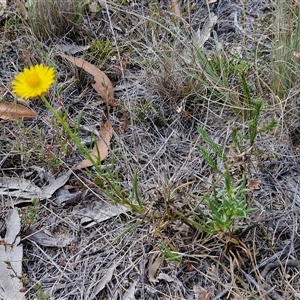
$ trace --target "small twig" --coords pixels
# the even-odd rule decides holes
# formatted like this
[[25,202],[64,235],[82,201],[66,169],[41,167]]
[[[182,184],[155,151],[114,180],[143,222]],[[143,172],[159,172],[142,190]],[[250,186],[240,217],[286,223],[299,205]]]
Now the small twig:
[[[240,270],[244,275],[247,278],[248,282],[254,284],[257,289],[261,294],[261,296],[267,295],[274,299],[275,300],[284,300],[278,293],[274,291],[275,287],[273,287],[271,288],[268,284],[260,285],[253,277],[242,270]],[[266,299],[265,297],[262,299]]]
[[218,295],[211,300],[218,300],[225,296],[228,292],[229,291],[225,290]]
[[268,219],[260,218],[259,220],[248,226],[244,229],[238,233],[237,232],[237,237],[241,238],[247,234],[250,230],[256,227],[262,223],[266,223],[271,221],[275,219],[276,218],[280,217],[287,214],[285,213],[287,212],[283,212],[279,214],[278,214],[275,216],[269,217]]
[[277,261],[273,263],[269,263],[264,269],[261,273],[261,276],[265,278],[266,278],[267,274],[273,269],[281,266],[290,267],[296,267],[300,266],[300,261],[295,259],[288,259],[288,260],[281,262],[282,261]]
[[274,300],[285,300],[285,298],[284,298],[275,291],[274,291],[276,287],[274,286],[275,287],[271,287],[267,284],[265,284],[264,283],[263,288],[267,290],[266,292],[268,295],[269,296]]
[[[259,269],[264,267],[273,262],[281,259],[289,253],[291,249],[290,247],[287,247],[282,250],[276,253],[269,258],[264,261],[258,265],[255,269],[251,270],[250,274],[251,273],[256,269]],[[297,252],[300,248],[300,243],[298,243],[294,248],[294,252]]]

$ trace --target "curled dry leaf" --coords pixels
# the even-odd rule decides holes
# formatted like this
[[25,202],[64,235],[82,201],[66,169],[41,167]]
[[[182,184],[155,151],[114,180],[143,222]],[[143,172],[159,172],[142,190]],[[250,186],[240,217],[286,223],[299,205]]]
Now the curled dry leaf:
[[247,186],[251,191],[260,190],[261,188],[260,186],[262,181],[260,180],[262,179],[250,179],[247,184]]
[[172,12],[179,17],[181,17],[181,12],[179,6],[178,0],[171,0],[170,11]]
[[17,120],[27,118],[33,118],[37,117],[36,113],[34,111],[27,107],[20,104],[8,102],[4,102],[0,103],[0,117],[1,119],[10,120]]
[[203,26],[201,30],[200,31],[200,26],[196,33],[193,39],[193,43],[197,48],[201,49],[207,40],[208,40],[215,25],[217,23],[218,17],[212,13],[211,13],[206,21]]
[[150,282],[152,283],[156,283],[160,280],[156,278],[156,274],[159,269],[160,269],[162,265],[164,260],[164,256],[159,253],[152,253],[150,256],[149,260],[148,269],[148,277]]
[[54,237],[53,237],[48,234],[43,230],[39,230],[35,231],[29,228],[26,232],[27,237],[25,238],[31,241],[35,242],[40,245],[47,247],[65,247],[69,245],[74,239],[75,238],[69,237],[62,238]]
[[110,143],[112,136],[112,128],[111,123],[108,121],[101,124],[99,135],[99,139],[97,141],[90,154],[91,157],[94,162],[88,159],[85,159],[78,164],[73,170],[78,170],[92,166],[95,162],[99,161],[103,161],[107,156]]
[[66,55],[61,54],[62,57],[67,59],[74,64],[79,67],[83,69],[94,77],[95,82],[92,86],[102,98],[103,100],[113,107],[115,106],[114,97],[114,92],[112,84],[110,80],[107,76],[107,75],[94,65],[80,58],[78,58]]
[[54,205],[56,205],[62,207],[68,205],[73,205],[77,204],[82,200],[85,198],[88,193],[88,190],[80,191],[72,193],[62,188],[57,191],[58,196],[52,200]]

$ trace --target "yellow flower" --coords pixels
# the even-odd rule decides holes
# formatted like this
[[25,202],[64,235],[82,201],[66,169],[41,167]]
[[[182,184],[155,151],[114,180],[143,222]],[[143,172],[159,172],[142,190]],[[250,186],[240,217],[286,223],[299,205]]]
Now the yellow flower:
[[13,88],[13,92],[20,97],[25,99],[34,98],[45,94],[54,82],[55,80],[55,71],[52,67],[41,65],[36,65],[29,68],[25,68],[23,72],[16,75],[12,83]]

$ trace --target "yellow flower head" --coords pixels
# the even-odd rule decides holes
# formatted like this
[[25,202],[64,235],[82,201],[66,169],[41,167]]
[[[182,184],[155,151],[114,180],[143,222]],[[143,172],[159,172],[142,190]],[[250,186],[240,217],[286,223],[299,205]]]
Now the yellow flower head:
[[41,65],[36,65],[29,68],[25,68],[23,72],[16,75],[12,83],[13,88],[13,92],[20,97],[25,99],[34,98],[45,94],[54,82],[55,80],[55,71],[52,67]]

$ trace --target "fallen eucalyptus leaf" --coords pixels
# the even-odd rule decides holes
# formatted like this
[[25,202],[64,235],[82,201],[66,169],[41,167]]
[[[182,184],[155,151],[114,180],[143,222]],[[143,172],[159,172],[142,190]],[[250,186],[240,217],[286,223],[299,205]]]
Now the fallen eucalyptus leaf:
[[0,299],[13,300],[17,299],[20,300],[25,299],[25,295],[22,291],[23,285],[21,280],[22,276],[22,271],[23,249],[22,245],[20,243],[20,237],[18,236],[20,232],[21,224],[20,217],[18,213],[18,209],[14,208],[11,212],[9,216],[6,221],[6,234],[4,240],[1,241],[0,248]]
[[65,184],[68,180],[70,177],[72,173],[72,170],[69,170],[64,174],[54,180],[53,182],[46,186],[42,189],[43,195],[43,199],[46,199],[51,197],[55,191]]
[[37,186],[29,180],[16,177],[1,177],[0,180],[0,195],[8,195],[12,197],[23,198],[28,199],[37,198],[41,198],[42,196],[42,189]]
[[96,297],[100,291],[102,291],[105,287],[111,280],[116,266],[110,268],[107,272],[101,279],[97,284],[95,287],[93,294],[94,297]]
[[78,58],[62,54],[61,55],[62,57],[67,59],[75,65],[83,69],[94,77],[95,83],[91,85],[93,86],[93,87],[106,103],[113,107],[115,106],[114,96],[114,92],[112,84],[110,80],[105,73],[98,68],[94,65],[80,58]]
[[55,198],[51,201],[56,205],[62,207],[68,205],[72,205],[77,204],[88,194],[88,190],[80,191],[74,193],[70,193],[69,191],[62,189],[60,189],[64,191],[65,192],[61,193]]
[[36,113],[34,111],[27,107],[23,105],[16,103],[7,102],[3,102],[1,103],[0,104],[0,117],[1,119],[10,120],[16,120],[29,118],[33,118],[37,117]]
[[38,231],[34,232],[32,229],[28,229],[26,232],[27,237],[25,238],[28,240],[35,242],[40,245],[42,246],[49,247],[65,247],[69,245],[74,239],[75,238],[61,238],[53,237],[45,232],[46,231]]
[[19,233],[20,233],[21,223],[20,217],[18,213],[18,209],[16,208],[14,208],[9,216],[6,221],[6,227],[5,242],[11,244],[13,244],[15,241]]
[[55,48],[62,51],[63,52],[70,54],[76,54],[76,53],[85,51],[89,49],[91,45],[81,46],[74,44],[57,44],[56,43]]
[[32,198],[36,198],[41,200],[48,199],[52,196],[54,192],[66,183],[73,171],[69,170],[69,171],[54,180],[48,185],[43,188],[39,187],[29,180],[23,178],[15,177],[0,177],[0,195],[8,195],[11,197],[18,198],[15,200],[15,204],[19,204],[25,202],[29,202],[23,199],[30,199],[30,203]]
[[129,208],[115,204],[111,204],[101,200],[97,199],[96,201],[89,201],[85,202],[80,206],[74,208],[73,213],[76,217],[81,218],[80,223],[82,227],[87,228],[91,227],[111,218],[127,212]]
[[101,124],[99,135],[100,136],[92,150],[90,154],[91,157],[94,161],[94,163],[89,159],[85,159],[78,164],[73,170],[78,170],[92,166],[93,164],[98,161],[102,161],[106,158],[108,154],[108,150],[112,136],[112,128],[111,123],[107,121],[107,122]]
[[197,31],[195,36],[194,37],[193,42],[196,47],[200,49],[209,38],[213,28],[216,23],[217,23],[218,17],[212,13],[211,13],[208,20],[205,22],[201,30],[200,31],[200,27]]
[[160,268],[164,260],[164,256],[159,253],[152,253],[150,256],[149,260],[148,271],[148,277],[150,282],[153,283],[157,283],[159,280],[155,277],[157,272]]

